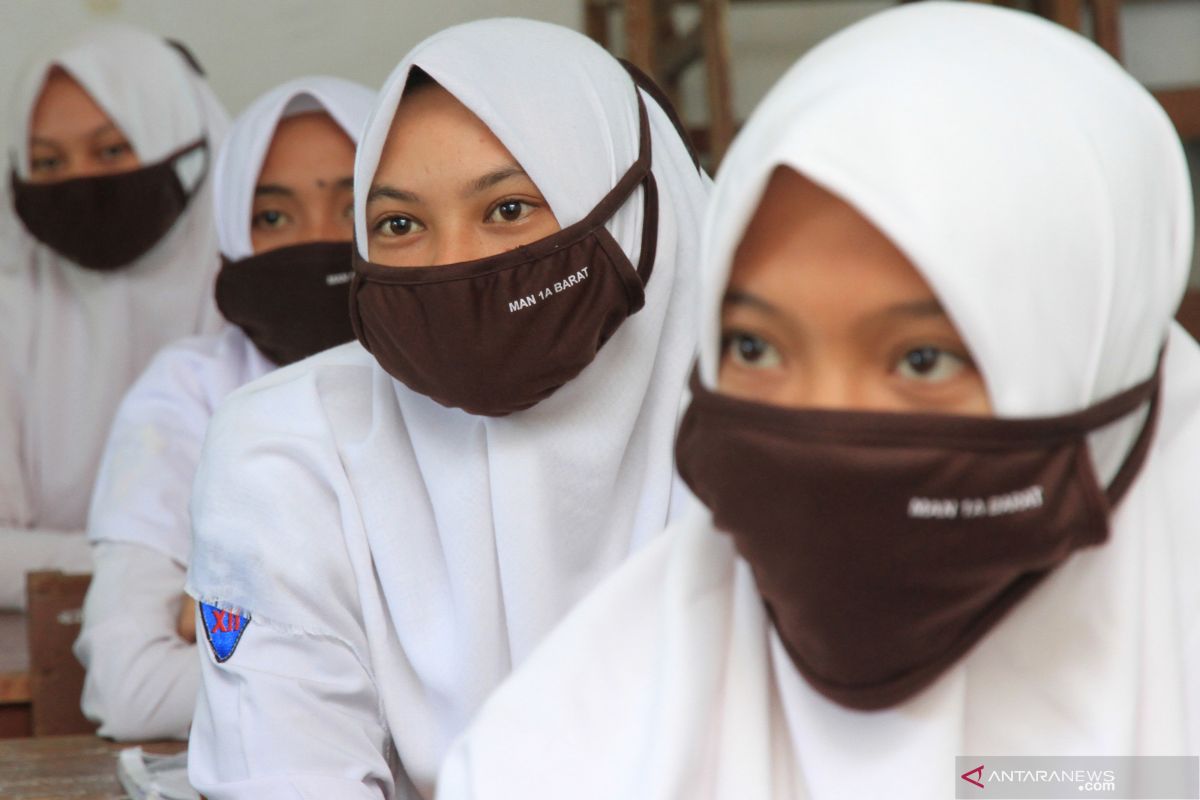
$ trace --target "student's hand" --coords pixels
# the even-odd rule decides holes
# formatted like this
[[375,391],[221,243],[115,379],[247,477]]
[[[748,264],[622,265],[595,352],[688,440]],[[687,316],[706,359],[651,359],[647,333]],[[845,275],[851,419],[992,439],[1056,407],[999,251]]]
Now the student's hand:
[[195,613],[196,603],[189,595],[188,597],[185,593],[177,624],[177,631],[180,637],[186,641],[193,644],[196,642],[195,621]]

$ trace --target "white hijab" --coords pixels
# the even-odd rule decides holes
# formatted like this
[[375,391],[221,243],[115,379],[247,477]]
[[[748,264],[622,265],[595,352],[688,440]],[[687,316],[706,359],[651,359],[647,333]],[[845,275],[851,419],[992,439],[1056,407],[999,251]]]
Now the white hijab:
[[[236,326],[230,325],[219,333],[186,339],[164,349],[123,400],[117,412],[98,475],[88,519],[89,540],[125,542],[154,548],[186,566],[191,553],[191,534],[187,508],[204,433],[216,406],[233,390],[277,368]],[[214,211],[221,252],[232,261],[252,255],[251,216],[255,187],[279,122],[291,116],[314,111],[328,112],[351,140],[356,142],[376,94],[363,85],[334,77],[312,76],[291,80],[262,95],[237,117],[220,149],[213,172]]]
[[[359,628],[396,751],[417,785],[428,791],[445,749],[495,685],[520,663],[570,606],[641,544],[662,531],[675,511],[672,445],[695,343],[699,228],[709,189],[665,113],[644,94],[651,124],[654,172],[661,196],[657,254],[644,308],[626,320],[585,371],[536,407],[504,418],[479,417],[441,406],[392,379],[356,342],[279,371],[232,397],[213,422],[198,478],[193,513],[196,542],[188,591],[207,602],[288,628],[354,639],[348,628]],[[449,28],[418,45],[389,77],[365,129],[355,170],[356,222],[360,243],[365,239],[364,200],[411,66],[419,66],[481,118],[528,172],[564,227],[584,217],[637,158],[640,125],[633,81],[609,54],[579,33],[541,22],[498,18]],[[639,189],[606,226],[634,262],[640,247],[643,200]],[[322,519],[336,519],[341,531],[324,529]]]
[[[1181,144],[1162,108],[1107,55],[1078,36],[1031,15],[970,4],[932,2],[884,12],[835,36],[795,64],[758,108],[723,163],[706,229],[701,350],[704,380],[713,385],[718,354],[718,311],[734,253],[775,167],[790,166],[850,202],[899,246],[933,287],[979,363],[997,417],[1053,415],[1082,409],[1151,375],[1164,340],[1168,342],[1159,431],[1138,479],[1114,515],[1110,541],[1072,556],[932,687],[896,708],[878,712],[847,711],[817,694],[797,674],[766,617],[749,568],[705,512],[657,542],[592,595],[480,714],[477,724],[452,752],[441,777],[441,797],[843,798],[880,796],[917,799],[955,796],[955,755],[1183,755],[1200,748],[1200,421],[1200,348],[1170,320],[1184,288],[1191,253],[1192,202]],[[1091,441],[1102,472],[1110,476],[1132,442],[1141,414]]]
[[16,220],[10,220],[5,251],[0,257],[0,373],[6,387],[0,397],[0,528],[81,531],[97,465],[112,416],[123,394],[159,347],[182,336],[215,329],[220,324],[212,301],[213,279],[219,261],[212,217],[211,181],[204,179],[227,128],[227,117],[203,78],[193,71],[179,52],[158,37],[130,27],[108,25],[81,34],[31,64],[15,91],[13,157],[19,175],[27,177],[28,124],[47,72],[56,65],[69,72],[128,137],[141,163],[150,164],[202,136],[209,142],[209,159],[196,152],[177,164],[184,188],[201,187],[175,225],[143,258],[116,272],[100,273],[74,265],[32,238]]
[[236,262],[253,254],[251,239],[251,220],[255,186],[279,122],[289,117],[309,112],[326,112],[354,142],[358,141],[364,123],[372,109],[376,93],[361,84],[335,77],[309,76],[288,81],[259,97],[236,119],[218,156],[214,174],[215,216],[221,254]]

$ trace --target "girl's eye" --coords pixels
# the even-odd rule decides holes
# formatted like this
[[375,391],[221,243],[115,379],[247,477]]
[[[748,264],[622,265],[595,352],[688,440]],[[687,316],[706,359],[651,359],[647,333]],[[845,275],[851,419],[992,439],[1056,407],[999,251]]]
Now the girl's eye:
[[741,332],[735,332],[725,335],[723,346],[723,357],[728,358],[736,365],[753,369],[766,369],[778,367],[781,363],[781,356],[776,347],[757,335]]
[[349,219],[353,219],[354,213],[354,207],[353,203],[349,203],[344,209],[342,213],[343,218]]
[[31,171],[35,173],[40,172],[46,172],[53,171],[59,168],[61,162],[58,157],[42,157],[31,159]]
[[508,199],[500,202],[493,207],[486,220],[488,222],[516,222],[528,216],[537,206],[522,200]]
[[269,209],[256,213],[252,220],[252,227],[259,229],[276,229],[282,227],[291,220],[286,213],[277,210]]
[[386,237],[402,237],[423,230],[423,226],[416,220],[410,217],[402,215],[392,215],[384,218],[376,224],[375,231]]
[[132,151],[130,145],[125,142],[119,143],[105,146],[100,149],[100,156],[102,160],[109,161],[115,160]]
[[905,353],[895,367],[899,375],[907,379],[931,383],[943,382],[958,376],[967,366],[966,359],[932,346],[926,346],[912,349]]

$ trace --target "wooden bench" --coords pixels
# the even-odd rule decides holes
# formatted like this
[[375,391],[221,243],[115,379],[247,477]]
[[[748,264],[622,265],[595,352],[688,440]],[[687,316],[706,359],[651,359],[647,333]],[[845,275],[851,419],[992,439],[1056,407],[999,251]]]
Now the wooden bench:
[[28,736],[32,734],[31,691],[30,683],[27,620],[23,612],[0,612],[0,738]]

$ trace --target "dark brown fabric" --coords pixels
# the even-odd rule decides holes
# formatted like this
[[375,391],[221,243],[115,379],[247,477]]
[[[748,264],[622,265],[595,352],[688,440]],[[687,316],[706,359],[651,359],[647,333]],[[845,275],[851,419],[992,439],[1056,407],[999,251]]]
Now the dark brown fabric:
[[[387,267],[364,261],[354,252],[355,276],[351,291],[351,318],[357,338],[394,378],[443,405],[480,415],[501,416],[536,405],[583,370],[626,318],[642,308],[655,257],[658,225],[657,189],[651,170],[651,139],[645,107],[639,95],[640,137],[639,157],[613,189],[584,219],[542,240],[496,256],[452,265],[410,268]],[[636,269],[604,226],[641,184],[645,186],[645,209],[639,262]]]
[[1190,288],[1185,294],[1175,318],[1194,339],[1200,340],[1200,290]]
[[355,336],[350,323],[348,302],[352,265],[352,245],[348,242],[318,242],[279,248],[232,262],[225,258],[216,283],[216,302],[224,317],[239,327],[264,355],[278,365],[286,365],[352,340]]
[[206,77],[206,72],[194,53],[182,41],[172,38],[165,38],[166,44],[177,51],[192,70],[198,75],[202,77]]
[[696,169],[702,172],[700,165],[700,156],[673,103],[659,85],[646,73],[634,64],[626,59],[621,58],[617,61],[625,68],[637,87],[646,92],[659,106],[665,113],[675,129]]
[[181,216],[203,180],[189,193],[183,187],[174,167],[178,159],[198,149],[207,149],[206,140],[199,140],[153,164],[117,174],[76,178],[49,183],[35,183],[21,180],[14,169],[9,172],[15,210],[30,234],[59,254],[82,267],[100,271],[112,271],[131,264],[157,244]]
[[26,574],[33,727],[34,736],[60,735],[95,732],[97,726],[84,717],[80,708],[85,672],[84,668],[74,657],[72,647],[81,630],[83,601],[91,579],[91,575],[69,575],[56,571],[30,573]]
[[[1151,380],[1080,413],[1060,417],[1020,420],[942,415],[924,415],[781,409],[709,392],[692,376],[693,401],[682,422],[676,452],[680,474],[750,565],[766,607],[796,668],[819,693],[844,706],[867,711],[896,705],[926,687],[967,652],[1021,599],[1074,551],[1106,541],[1109,515],[1142,466],[1156,426],[1158,373]],[[1106,496],[1094,476],[1085,435],[1136,410],[1152,399],[1147,421]]]

